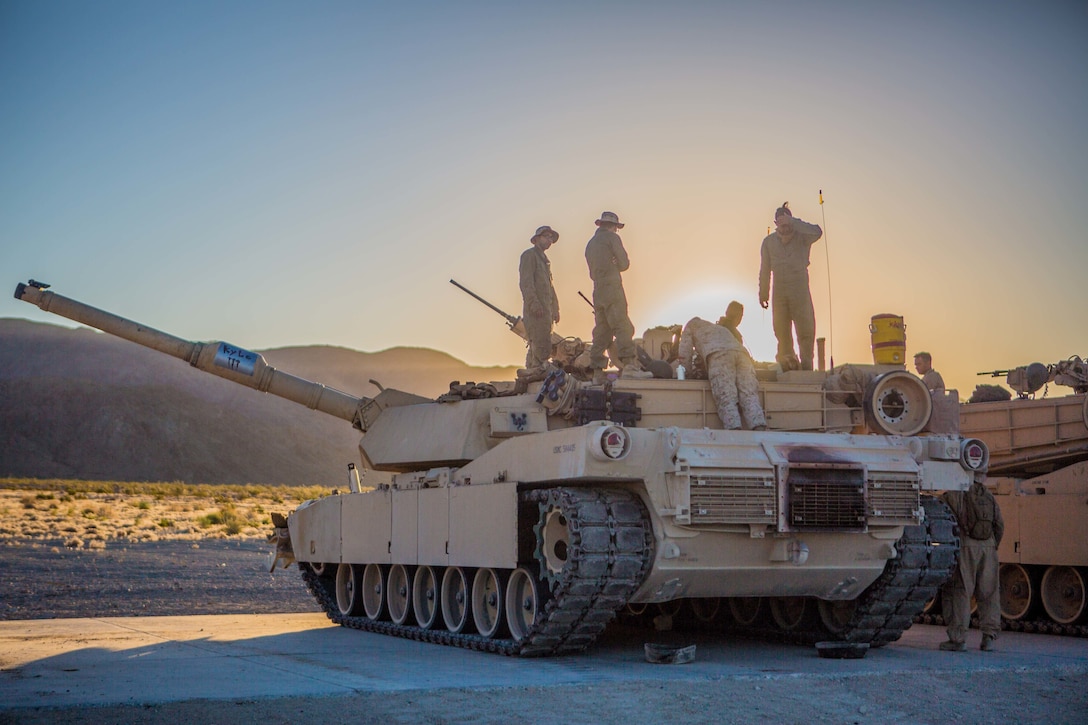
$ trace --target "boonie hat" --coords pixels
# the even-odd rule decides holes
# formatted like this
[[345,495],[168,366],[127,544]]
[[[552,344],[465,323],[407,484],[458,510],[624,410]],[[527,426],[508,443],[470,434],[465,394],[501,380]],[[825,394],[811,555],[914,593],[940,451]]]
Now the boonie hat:
[[553,243],[557,241],[559,237],[559,234],[549,226],[545,225],[537,228],[535,234],[531,237],[531,241],[535,241],[539,237],[546,234],[552,238]]
[[625,225],[619,221],[617,214],[610,211],[603,211],[599,220],[595,222],[598,226],[603,222],[615,224],[618,228],[622,229]]

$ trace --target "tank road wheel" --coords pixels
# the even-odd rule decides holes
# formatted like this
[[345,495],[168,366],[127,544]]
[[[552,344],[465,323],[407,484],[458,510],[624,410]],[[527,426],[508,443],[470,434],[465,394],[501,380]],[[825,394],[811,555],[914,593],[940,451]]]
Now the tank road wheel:
[[870,429],[888,435],[912,436],[923,430],[929,421],[932,413],[932,398],[925,384],[912,374],[905,371],[893,371],[876,376],[866,388],[863,405],[866,422]]
[[540,589],[535,576],[527,569],[523,567],[515,570],[510,577],[506,592],[506,609],[509,628],[513,639],[520,642],[526,638],[537,621],[538,614],[541,609]]
[[434,569],[430,566],[421,566],[416,570],[412,590],[412,605],[417,622],[422,629],[433,629],[438,621],[439,606],[438,593],[438,581]]
[[479,633],[487,638],[492,638],[498,633],[503,622],[504,599],[503,582],[498,572],[491,568],[482,568],[477,571],[473,581],[471,599],[471,605],[473,618]]
[[801,630],[814,624],[818,616],[812,601],[806,597],[795,596],[791,597],[774,597],[769,600],[770,610],[773,620],[781,631],[790,632]]
[[362,568],[356,565],[341,563],[337,567],[335,589],[337,604],[340,613],[346,616],[358,615],[363,611]]
[[693,598],[689,600],[692,613],[696,621],[703,623],[711,623],[715,621],[718,616],[721,609],[721,598],[717,597],[709,597],[705,598]]
[[1086,613],[1086,585],[1085,578],[1077,568],[1066,566],[1050,566],[1043,575],[1040,588],[1041,599],[1045,612],[1051,619],[1060,624],[1074,624]]
[[333,568],[331,564],[327,564],[322,562],[318,563],[311,562],[308,565],[311,571],[319,577],[324,577],[327,575],[332,574]]
[[628,614],[638,617],[642,615],[648,610],[648,603],[628,603],[625,607]]
[[471,631],[472,625],[469,598],[469,576],[465,569],[451,566],[447,568],[442,579],[440,591],[441,612],[447,629],[451,632],[456,633]]
[[738,625],[747,627],[755,625],[762,620],[764,612],[764,597],[730,597],[728,603],[729,609],[731,614]]
[[412,585],[412,578],[411,573],[405,565],[395,564],[389,571],[386,592],[390,616],[393,622],[399,625],[407,622],[411,613]]
[[830,634],[840,635],[847,631],[857,607],[857,600],[838,600],[832,601],[819,599],[817,603],[817,609],[820,621]]
[[362,582],[363,588],[363,602],[364,612],[369,619],[377,621],[388,618],[388,610],[386,605],[385,588],[387,576],[383,566],[376,564],[367,564],[363,572]]
[[1002,617],[1014,621],[1025,619],[1031,612],[1038,597],[1038,585],[1024,566],[1013,563],[1000,564],[999,575],[1000,609]]

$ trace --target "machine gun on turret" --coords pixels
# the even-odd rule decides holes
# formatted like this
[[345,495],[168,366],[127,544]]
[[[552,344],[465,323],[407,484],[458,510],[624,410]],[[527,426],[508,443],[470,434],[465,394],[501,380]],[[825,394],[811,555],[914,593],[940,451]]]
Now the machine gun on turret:
[[[555,366],[584,378],[588,363],[588,358],[581,360],[577,359],[586,352],[587,346],[580,338],[564,337],[553,331],[550,340],[552,348],[550,357]],[[512,331],[528,343],[527,333],[524,326],[523,319],[509,314],[476,293],[450,278],[449,282],[503,317]],[[543,371],[537,371],[530,381],[542,380],[547,373]],[[519,374],[519,381],[525,378]]]
[[996,370],[976,373],[980,376],[1005,377],[1007,385],[1015,391],[1020,398],[1028,397],[1051,382],[1073,388],[1076,394],[1088,393],[1088,364],[1078,356],[1073,356],[1069,359],[1048,365],[1037,362],[1011,369]]
[[509,328],[520,337],[527,340],[527,336],[522,318],[518,316],[510,315],[498,307],[474,292],[452,279],[449,279],[450,283],[463,291],[501,316],[505,319]]

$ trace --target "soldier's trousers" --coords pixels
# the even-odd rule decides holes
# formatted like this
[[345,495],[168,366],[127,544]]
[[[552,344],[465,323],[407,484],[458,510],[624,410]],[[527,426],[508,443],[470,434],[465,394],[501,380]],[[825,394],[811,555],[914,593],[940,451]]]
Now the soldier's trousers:
[[526,309],[523,314],[523,322],[528,340],[528,348],[525,367],[529,369],[539,368],[547,363],[551,356],[551,334],[552,330],[551,313],[547,311],[540,317],[533,317]]
[[961,542],[958,564],[950,581],[945,584],[942,590],[942,612],[946,622],[949,640],[956,642],[964,642],[970,623],[970,602],[972,597],[976,597],[981,632],[996,637],[1000,630],[999,567],[997,549],[992,538],[984,541],[963,536]]
[[595,325],[592,334],[592,343],[590,351],[590,367],[594,369],[604,369],[607,364],[605,353],[614,342],[616,355],[622,364],[630,364],[635,358],[634,327],[628,315],[627,301],[623,289],[611,290],[594,290],[593,299]]
[[757,380],[750,360],[745,352],[729,350],[711,354],[706,364],[712,393],[717,404],[719,417],[726,429],[751,429],[756,426],[765,425],[765,416],[758,400]]
[[781,358],[793,353],[793,333],[796,328],[798,356],[803,370],[814,370],[815,318],[812,300],[807,282],[800,282],[793,284],[780,284],[776,281],[772,294],[772,315],[774,332],[778,342],[778,356]]

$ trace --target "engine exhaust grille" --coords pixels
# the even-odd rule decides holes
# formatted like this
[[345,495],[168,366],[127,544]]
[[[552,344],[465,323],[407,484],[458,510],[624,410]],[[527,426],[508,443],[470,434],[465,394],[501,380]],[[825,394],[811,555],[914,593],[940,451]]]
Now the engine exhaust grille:
[[744,475],[707,475],[691,476],[690,492],[691,523],[698,524],[774,524],[776,520],[776,491],[773,473],[754,472]]
[[921,517],[920,486],[917,475],[892,473],[871,473],[868,481],[869,491],[869,516],[884,523],[894,521],[904,523],[918,523]]
[[796,530],[864,531],[866,526],[865,478],[863,469],[834,466],[811,467],[790,465],[787,483],[789,525]]

